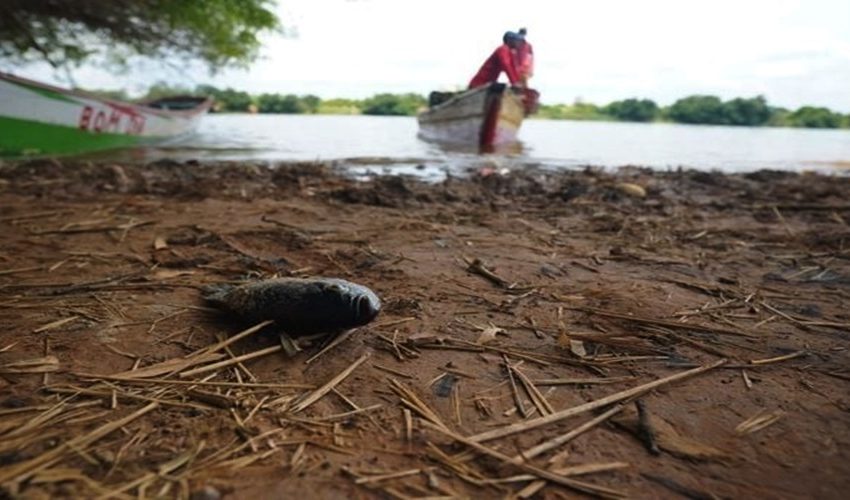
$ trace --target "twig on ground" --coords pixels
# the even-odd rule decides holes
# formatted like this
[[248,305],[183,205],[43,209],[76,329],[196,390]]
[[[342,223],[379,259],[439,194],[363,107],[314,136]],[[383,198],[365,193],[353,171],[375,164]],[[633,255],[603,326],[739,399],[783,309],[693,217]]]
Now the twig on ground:
[[617,405],[566,433],[546,441],[527,450],[521,452],[510,460],[517,463],[529,460],[541,454],[561,446],[574,439],[585,432],[604,422],[621,411],[624,407]]
[[186,378],[203,373],[205,373],[234,365],[249,360],[275,353],[282,350],[281,346],[277,345],[249,353],[208,365],[202,366],[194,369],[179,373],[179,378]]
[[569,417],[573,416],[637,396],[664,385],[700,374],[720,366],[725,363],[725,359],[710,364],[663,378],[574,407],[556,412],[550,415],[542,416],[535,419],[506,426],[469,437],[470,440],[477,442],[485,441],[510,435],[559,421]]
[[514,284],[512,284],[497,275],[491,270],[486,267],[481,260],[477,258],[473,259],[466,257],[464,259],[467,264],[467,271],[468,271],[483,277],[500,288],[507,289],[513,288]]
[[774,424],[783,416],[785,412],[781,410],[777,410],[770,412],[763,410],[742,422],[735,428],[735,432],[742,435],[754,433]]
[[644,443],[650,454],[657,456],[661,453],[656,440],[655,431],[652,425],[651,420],[643,400],[638,399],[634,402],[638,413],[638,435]]
[[581,492],[599,496],[605,498],[621,498],[626,496],[619,491],[568,478],[550,471],[525,463],[512,463],[511,458],[495,450],[491,449],[463,436],[457,434],[444,427],[432,423],[426,420],[422,420],[422,425],[439,432],[452,439],[478,451],[501,461],[515,466],[542,479],[556,483]]
[[290,409],[290,413],[297,413],[305,409],[320,399],[329,392],[352,373],[355,369],[368,359],[371,356],[367,353],[356,360],[344,370],[325,384],[295,403]]
[[771,358],[760,359],[756,360],[751,360],[750,363],[754,365],[764,365],[794,359],[800,357],[805,356],[809,353],[806,351],[798,351],[796,352]]
[[342,343],[356,333],[358,329],[354,328],[345,331],[337,335],[326,345],[318,352],[306,360],[305,364],[310,364],[323,355],[334,348]]
[[35,457],[15,464],[0,470],[0,484],[10,480],[24,480],[33,472],[42,466],[61,458],[65,454],[73,450],[82,450],[103,437],[117,430],[158,407],[159,403],[153,402],[131,414],[122,418],[105,424],[83,435],[72,439]]

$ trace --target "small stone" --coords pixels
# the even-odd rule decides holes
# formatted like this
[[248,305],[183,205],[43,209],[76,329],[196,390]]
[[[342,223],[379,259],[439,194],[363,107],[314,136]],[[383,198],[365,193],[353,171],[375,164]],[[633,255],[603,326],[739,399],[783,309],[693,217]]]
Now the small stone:
[[645,188],[637,184],[629,183],[622,182],[615,185],[615,188],[622,193],[629,196],[637,198],[645,198],[647,195]]
[[190,496],[190,500],[219,500],[223,497],[219,490],[212,486],[207,485],[199,490],[193,491]]

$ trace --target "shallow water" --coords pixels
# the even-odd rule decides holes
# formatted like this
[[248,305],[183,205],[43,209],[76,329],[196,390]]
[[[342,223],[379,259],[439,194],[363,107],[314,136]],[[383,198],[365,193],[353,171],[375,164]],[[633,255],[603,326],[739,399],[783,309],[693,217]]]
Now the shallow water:
[[223,114],[206,116],[195,134],[164,146],[99,154],[99,158],[147,160],[161,158],[213,160],[310,161],[340,160],[357,171],[382,171],[427,174],[437,171],[459,171],[487,164],[498,168],[529,164],[553,168],[570,168],[592,165],[608,167],[635,165],[661,169],[682,167],[730,172],[770,169],[835,171],[850,166],[850,131],[777,128],[761,128],[541,120],[526,120],[520,133],[521,143],[505,151],[484,155],[468,150],[450,149],[418,138],[415,117]]

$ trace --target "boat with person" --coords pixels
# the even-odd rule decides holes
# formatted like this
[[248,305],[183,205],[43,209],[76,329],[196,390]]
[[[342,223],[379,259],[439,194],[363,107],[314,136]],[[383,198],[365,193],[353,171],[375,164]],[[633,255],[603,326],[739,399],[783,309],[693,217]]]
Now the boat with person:
[[432,92],[429,97],[429,108],[418,115],[419,134],[423,139],[453,144],[478,146],[482,151],[516,142],[518,132],[525,117],[536,111],[538,105],[539,93],[535,90],[527,88],[510,86],[503,83],[490,83],[490,84],[455,93]]
[[192,131],[214,102],[210,97],[176,96],[135,104],[100,97],[85,92],[64,89],[0,72],[0,156],[21,156],[73,154],[160,142],[179,137]]

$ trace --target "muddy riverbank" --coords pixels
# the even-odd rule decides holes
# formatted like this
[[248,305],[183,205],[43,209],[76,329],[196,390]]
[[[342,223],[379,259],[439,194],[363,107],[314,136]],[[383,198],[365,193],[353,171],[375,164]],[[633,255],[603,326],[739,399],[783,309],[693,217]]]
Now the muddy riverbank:
[[[209,164],[165,162],[143,165],[41,161],[0,166],[0,483],[11,496],[215,497],[219,494],[241,498],[309,492],[318,498],[537,495],[548,498],[585,494],[647,498],[842,498],[850,480],[850,313],[845,305],[850,301],[850,179],[764,171],[740,175],[686,171],[662,173],[639,169],[501,173],[493,168],[431,185],[399,176],[356,181],[323,164]],[[225,346],[220,342],[249,327],[221,317],[201,301],[201,286],[275,276],[333,276],[361,283],[378,293],[385,307],[377,319],[323,352],[320,339],[292,358],[282,354],[274,325]],[[665,378],[697,369],[681,381]]]

